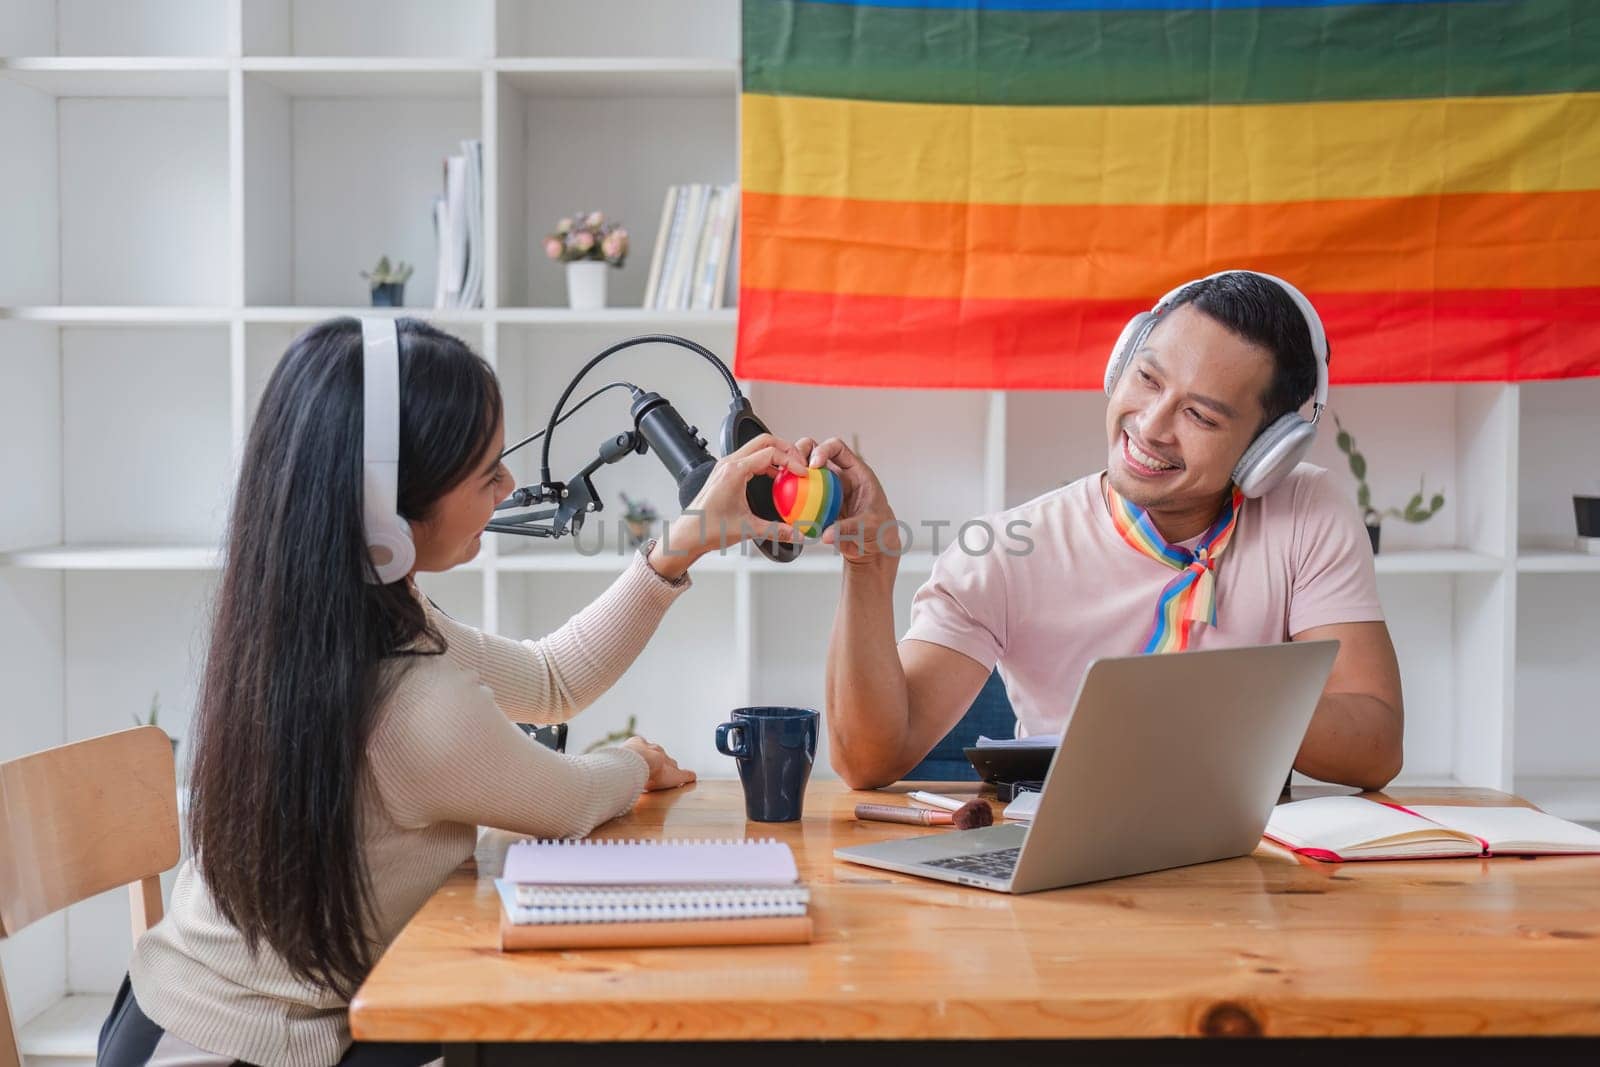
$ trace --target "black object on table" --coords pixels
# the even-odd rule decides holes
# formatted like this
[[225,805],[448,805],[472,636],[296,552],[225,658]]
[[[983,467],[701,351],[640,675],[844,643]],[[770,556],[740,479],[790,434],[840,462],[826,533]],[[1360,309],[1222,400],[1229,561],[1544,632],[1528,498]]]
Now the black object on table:
[[540,725],[529,723],[517,723],[516,725],[525,733],[552,750],[565,753],[568,730],[568,724],[564,723],[552,725]]

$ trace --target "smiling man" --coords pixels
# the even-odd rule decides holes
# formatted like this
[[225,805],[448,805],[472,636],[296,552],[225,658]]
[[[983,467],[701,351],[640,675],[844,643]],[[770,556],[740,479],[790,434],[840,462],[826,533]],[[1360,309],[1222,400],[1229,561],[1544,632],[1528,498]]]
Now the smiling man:
[[[892,594],[902,544],[891,507],[875,474],[838,439],[796,446],[837,470],[846,488],[842,519],[824,538],[839,545],[847,565],[827,663],[827,715],[832,766],[857,789],[885,784],[905,775],[956,724],[997,665],[1017,715],[1019,736],[1060,731],[1087,664],[1100,657],[1336,638],[1342,645],[1294,767],[1321,780],[1379,789],[1400,769],[1403,716],[1399,668],[1379,603],[1372,555],[1358,515],[1322,468],[1296,462],[1312,432],[1297,413],[1326,383],[1326,342],[1314,309],[1298,291],[1270,276],[1235,270],[1188,284],[1129,327],[1107,367],[1108,468],[986,520],[995,531],[1026,530],[1026,552],[999,538],[991,551],[973,555],[958,543],[943,553],[914,601],[908,631],[895,641]],[[1173,715],[1184,714],[1184,695],[1172,694]]]

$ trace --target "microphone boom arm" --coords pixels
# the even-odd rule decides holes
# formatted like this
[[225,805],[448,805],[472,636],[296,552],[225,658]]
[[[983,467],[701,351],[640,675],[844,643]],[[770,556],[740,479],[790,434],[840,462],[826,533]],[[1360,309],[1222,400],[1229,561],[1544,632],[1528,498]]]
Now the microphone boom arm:
[[647,443],[641,434],[631,430],[617,434],[603,442],[596,457],[566,483],[547,483],[537,488],[522,489],[496,508],[497,512],[556,500],[558,507],[532,512],[522,512],[503,519],[498,518],[485,525],[487,531],[543,538],[558,538],[579,532],[588,513],[604,510],[604,504],[592,480],[592,474],[602,466],[617,463],[630,454],[647,452]]

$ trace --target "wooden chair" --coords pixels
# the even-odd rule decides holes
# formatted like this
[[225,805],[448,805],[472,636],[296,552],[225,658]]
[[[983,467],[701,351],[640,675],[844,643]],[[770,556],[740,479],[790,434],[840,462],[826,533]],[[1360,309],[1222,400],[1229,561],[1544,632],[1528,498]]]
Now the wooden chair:
[[[108,889],[128,884],[132,905],[132,923],[135,939],[162,917],[160,874],[177,864],[180,848],[174,758],[169,737],[157,727],[141,726],[0,763],[0,939],[8,937],[37,920]],[[0,1067],[20,1067],[20,1051],[3,979],[0,973]]]

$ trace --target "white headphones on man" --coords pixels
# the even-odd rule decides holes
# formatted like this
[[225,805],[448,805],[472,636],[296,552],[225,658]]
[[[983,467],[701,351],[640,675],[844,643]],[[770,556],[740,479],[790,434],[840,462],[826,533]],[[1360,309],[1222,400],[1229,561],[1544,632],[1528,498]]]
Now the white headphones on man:
[[[1275,283],[1291,298],[1300,311],[1308,327],[1317,365],[1317,379],[1310,421],[1295,412],[1287,412],[1261,431],[1242,455],[1233,472],[1233,482],[1250,498],[1260,497],[1275,487],[1300,462],[1315,437],[1316,425],[1328,399],[1328,349],[1324,327],[1312,304],[1296,287],[1278,277],[1254,271],[1230,270],[1208,275],[1204,280],[1235,273],[1251,274]],[[1104,390],[1109,396],[1133,356],[1182,290],[1195,283],[1191,281],[1176,287],[1163,296],[1150,311],[1137,314],[1127,323],[1112,351],[1105,373]]]
[[365,538],[378,584],[390,584],[408,575],[415,561],[415,548],[409,524],[397,511],[400,423],[399,388],[399,334],[397,321],[391,318],[365,318],[361,320],[363,353],[363,462],[362,503]]

